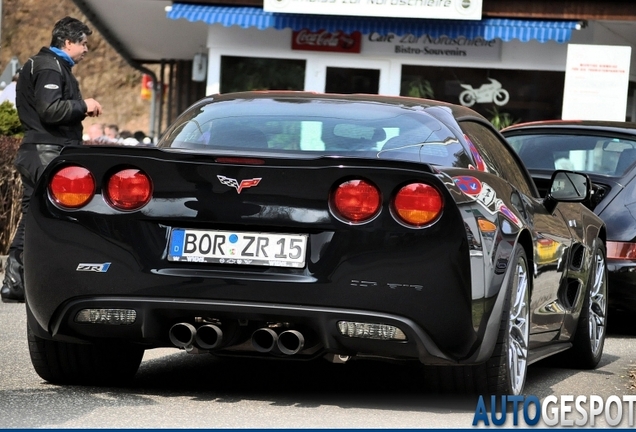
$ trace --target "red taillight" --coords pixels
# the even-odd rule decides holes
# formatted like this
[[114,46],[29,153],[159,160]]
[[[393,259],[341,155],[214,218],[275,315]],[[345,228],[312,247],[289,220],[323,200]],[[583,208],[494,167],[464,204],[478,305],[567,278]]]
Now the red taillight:
[[65,208],[78,208],[83,206],[91,200],[95,191],[95,181],[92,175],[87,169],[77,166],[68,166],[56,172],[52,177],[49,186],[50,195],[56,204]]
[[136,210],[142,207],[149,202],[152,192],[152,188],[150,180],[148,176],[137,169],[126,169],[116,173],[109,178],[106,188],[106,200],[114,207],[121,210]]
[[624,242],[619,242],[607,241],[607,258],[609,259],[632,260],[636,260],[636,243]]
[[441,195],[437,189],[429,185],[421,183],[414,183],[402,187],[397,193],[394,199],[393,206],[394,212],[401,221],[409,225],[416,226],[424,226],[436,220],[441,213],[443,205],[443,200]]
[[380,192],[374,185],[364,180],[351,180],[339,185],[336,189],[333,195],[333,205],[339,216],[348,221],[358,223],[367,221],[377,215],[380,209]]

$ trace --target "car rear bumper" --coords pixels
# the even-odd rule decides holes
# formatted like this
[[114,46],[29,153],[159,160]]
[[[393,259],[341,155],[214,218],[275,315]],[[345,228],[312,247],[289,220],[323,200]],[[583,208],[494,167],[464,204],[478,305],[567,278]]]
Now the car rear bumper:
[[[40,326],[29,311],[29,325],[36,334],[43,338],[72,342],[95,341],[114,338],[140,344],[148,348],[173,346],[169,336],[171,326],[179,322],[195,323],[212,315],[222,330],[239,328],[238,335],[234,330],[232,346],[222,347],[215,351],[221,354],[232,354],[259,355],[252,348],[250,338],[255,330],[272,323],[282,323],[303,333],[307,340],[306,348],[293,356],[298,359],[307,359],[330,353],[339,355],[381,357],[394,359],[417,360],[425,364],[445,364],[474,363],[475,359],[462,361],[442,351],[427,332],[410,319],[395,315],[371,311],[246,302],[197,300],[166,298],[152,298],[93,297],[73,300],[67,303],[57,311],[50,323],[51,331],[47,331]],[[344,321],[381,324],[398,327],[406,336],[406,340],[378,340],[344,336],[339,330],[338,321]],[[79,323],[74,319],[80,310],[93,308],[102,309],[133,309],[136,313],[136,320],[133,324],[121,325]]]
[[608,260],[607,266],[608,270],[609,296],[609,304],[612,308],[636,311],[636,262],[626,261],[616,261]]

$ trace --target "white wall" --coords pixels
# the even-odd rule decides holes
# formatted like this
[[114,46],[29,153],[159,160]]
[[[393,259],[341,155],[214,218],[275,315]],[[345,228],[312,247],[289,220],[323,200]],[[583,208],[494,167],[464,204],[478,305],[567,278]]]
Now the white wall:
[[[591,43],[598,45],[609,45],[628,46],[632,46],[630,69],[630,81],[636,81],[636,47],[630,45],[630,40],[626,39],[618,33],[612,31],[604,22],[591,22],[589,26],[589,32],[591,36]],[[634,24],[633,31],[636,34],[636,24]],[[589,43],[587,42],[573,42],[574,43]]]

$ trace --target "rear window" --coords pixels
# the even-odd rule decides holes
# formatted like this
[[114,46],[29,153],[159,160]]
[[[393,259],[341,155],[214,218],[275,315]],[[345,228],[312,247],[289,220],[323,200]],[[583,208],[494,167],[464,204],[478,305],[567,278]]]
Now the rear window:
[[636,161],[636,141],[625,139],[603,136],[589,136],[558,134],[534,134],[536,135],[508,136],[507,139],[529,169],[553,170],[558,169],[564,169],[613,176],[622,176]]
[[255,99],[214,102],[191,109],[178,119],[158,145],[163,148],[193,150],[200,152],[237,151],[253,150],[300,157],[313,157],[327,154],[415,161],[447,166],[468,166],[470,162],[462,145],[448,127],[422,110],[381,104],[333,100],[283,99]]

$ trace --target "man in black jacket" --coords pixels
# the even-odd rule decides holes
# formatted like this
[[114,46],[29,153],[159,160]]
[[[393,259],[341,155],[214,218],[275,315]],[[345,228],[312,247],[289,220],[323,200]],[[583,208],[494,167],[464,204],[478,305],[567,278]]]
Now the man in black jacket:
[[87,116],[96,117],[102,113],[102,106],[93,98],[83,99],[76,79],[72,73],[72,66],[82,60],[87,52],[87,37],[93,33],[85,24],[75,18],[65,17],[57,22],[53,28],[51,46],[42,48],[37,55],[30,58],[21,69],[16,91],[16,108],[25,133],[15,161],[15,165],[21,177],[23,187],[22,208],[22,216],[10,248],[5,270],[5,277],[0,293],[3,302],[24,302],[22,255],[24,241],[24,221],[35,186],[45,168],[61,151],[64,146],[82,144],[83,127],[82,122]]

